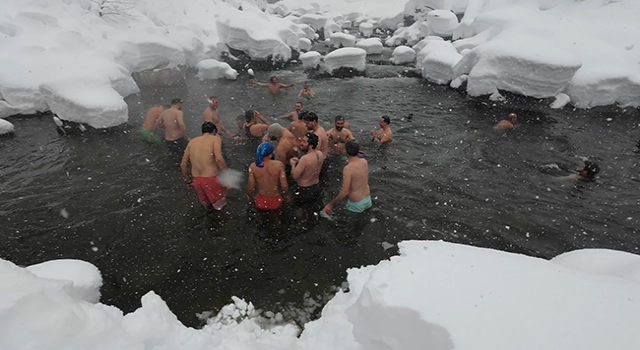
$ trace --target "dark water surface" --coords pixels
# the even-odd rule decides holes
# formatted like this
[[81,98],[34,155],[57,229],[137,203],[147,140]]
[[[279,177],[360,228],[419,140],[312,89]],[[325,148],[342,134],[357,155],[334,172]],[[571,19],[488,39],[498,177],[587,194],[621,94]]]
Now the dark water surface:
[[[372,264],[397,253],[396,249],[383,250],[380,243],[414,239],[440,239],[548,258],[569,250],[592,247],[618,249],[638,254],[640,157],[633,152],[637,138],[640,113],[635,109],[550,110],[547,102],[509,96],[509,102],[496,104],[411,78],[374,78],[332,79],[311,81],[317,98],[304,106],[319,113],[322,125],[329,130],[334,115],[345,114],[369,161],[373,209],[357,218],[339,217],[335,223],[327,220],[297,220],[293,211],[288,209],[279,225],[266,224],[252,212],[241,189],[229,191],[226,211],[210,216],[201,208],[194,193],[186,189],[177,165],[163,145],[153,146],[141,140],[139,129],[148,108],[177,96],[185,98],[186,125],[191,136],[198,136],[208,94],[220,97],[220,111],[227,129],[234,129],[234,118],[252,105],[269,118],[292,111],[305,76],[301,71],[278,71],[279,80],[297,85],[275,97],[243,78],[236,81],[198,81],[190,72],[185,84],[171,87],[145,87],[140,94],[127,99],[130,109],[130,124],[107,131],[96,130],[65,136],[58,134],[50,117],[10,117],[17,135],[0,139],[0,256],[23,266],[59,258],[79,258],[96,264],[104,274],[103,301],[129,311],[139,307],[139,297],[153,289],[188,326],[198,324],[194,313],[220,308],[235,294],[274,312],[285,302],[301,305],[305,292],[320,296],[346,279],[346,268]],[[577,167],[584,156],[597,160],[603,169],[596,182],[559,181],[555,178]],[[246,172],[255,151],[248,145],[239,145],[225,137],[224,151],[229,167]],[[387,148],[377,148],[368,135],[382,114],[390,114],[396,141]],[[520,116],[521,127],[511,132],[494,131],[492,125],[513,110]],[[326,201],[339,191],[341,168],[336,166],[331,169]],[[257,74],[260,81],[267,81],[269,72]]]

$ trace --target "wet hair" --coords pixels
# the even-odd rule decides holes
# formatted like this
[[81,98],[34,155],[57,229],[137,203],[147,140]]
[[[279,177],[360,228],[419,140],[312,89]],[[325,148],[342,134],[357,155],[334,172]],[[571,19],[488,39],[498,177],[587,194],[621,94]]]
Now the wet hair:
[[318,145],[319,141],[319,139],[317,135],[313,133],[308,133],[304,136],[308,138],[308,142],[310,146],[312,146],[313,149],[316,149]]
[[334,122],[343,121],[345,121],[345,118],[341,115],[337,115],[334,120]]
[[245,121],[248,122],[252,121],[255,117],[255,114],[253,109],[249,109],[251,110],[247,110],[244,115],[245,117]]
[[203,134],[208,133],[213,133],[218,131],[216,126],[214,123],[210,122],[204,122],[202,125],[201,129]]
[[210,96],[209,99],[211,100],[218,99],[218,97],[216,96]]
[[[318,116],[313,112],[306,112],[301,118],[305,121],[313,121],[318,122]],[[300,117],[300,112],[299,115]]]
[[297,104],[301,104],[299,105],[304,106],[302,102],[298,101],[298,102],[295,103]]
[[309,112],[303,109],[299,111],[298,114],[300,120],[304,120],[305,115],[309,113]]
[[176,105],[180,103],[183,103],[183,100],[180,98],[175,98],[171,100],[171,105]]
[[354,157],[358,155],[360,150],[360,147],[358,143],[354,140],[348,140],[345,145],[346,151],[348,155]]
[[391,122],[390,117],[389,117],[385,115],[384,115],[380,118],[383,119],[383,120],[388,126]]
[[274,82],[275,78],[276,79],[278,78],[274,76],[270,77],[269,80],[270,82]]
[[584,169],[587,173],[587,177],[591,178],[595,177],[595,175],[599,173],[600,169],[599,165],[597,163],[593,162],[586,160],[588,161],[584,161]]

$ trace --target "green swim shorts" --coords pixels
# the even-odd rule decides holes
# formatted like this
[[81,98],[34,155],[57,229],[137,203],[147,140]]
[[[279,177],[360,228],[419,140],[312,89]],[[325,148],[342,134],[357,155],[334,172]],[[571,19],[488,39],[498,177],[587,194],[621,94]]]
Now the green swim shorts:
[[369,196],[364,199],[360,201],[356,202],[353,202],[349,200],[347,200],[346,207],[347,210],[354,213],[361,213],[368,209],[372,206],[372,202],[370,196]]
[[[161,139],[151,131],[143,129],[141,129],[141,133],[144,139],[152,143],[157,144],[161,143],[162,141],[162,139]],[[152,136],[153,134],[153,138]]]

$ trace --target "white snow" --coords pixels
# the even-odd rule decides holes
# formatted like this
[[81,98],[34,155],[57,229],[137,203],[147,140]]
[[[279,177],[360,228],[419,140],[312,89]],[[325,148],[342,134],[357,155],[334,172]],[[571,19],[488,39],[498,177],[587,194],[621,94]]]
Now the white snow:
[[324,61],[330,73],[331,72],[339,68],[353,68],[358,71],[362,72],[365,71],[365,60],[367,52],[360,48],[349,47],[347,48],[341,48],[331,52],[325,56]]
[[401,64],[411,63],[415,60],[416,54],[414,50],[410,47],[406,46],[399,46],[394,49],[391,59],[392,63],[400,65]]
[[385,40],[385,46],[396,46],[400,45],[404,43],[411,46],[416,45],[420,40],[429,35],[429,28],[426,21],[418,21],[408,27],[402,27],[397,29],[392,36]]
[[360,23],[359,28],[360,31],[363,37],[369,37],[373,34],[374,26],[374,25],[368,22],[363,22],[365,23]]
[[70,259],[62,259],[58,260],[53,260],[29,266],[25,269],[41,278],[66,281],[69,282],[67,291],[70,297],[75,301],[85,301],[91,303],[97,303],[100,298],[100,288],[102,285],[102,277],[100,272],[96,266],[85,261]]
[[234,80],[238,77],[238,72],[234,69],[227,63],[218,61],[214,59],[208,59],[200,61],[197,65],[198,69],[198,76],[201,80],[208,79],[214,79],[225,78],[230,80]]
[[449,83],[454,77],[454,68],[459,61],[461,60],[462,56],[456,52],[451,52],[447,50],[439,50],[426,56],[422,62],[422,76],[426,79],[441,84]]
[[356,41],[356,37],[353,35],[340,32],[337,32],[330,35],[329,41],[331,46],[336,48],[345,47],[351,47],[355,46]]
[[379,54],[381,53],[383,49],[383,45],[380,39],[378,38],[369,38],[360,40],[356,43],[356,47],[359,48],[364,49],[367,53],[367,55],[375,54]]
[[570,97],[563,93],[561,93],[556,96],[554,101],[550,106],[550,108],[555,109],[560,109],[567,105],[570,101]]
[[305,51],[303,52],[309,51],[311,50],[312,44],[311,40],[310,40],[307,38],[300,38],[298,44],[300,51]]
[[0,119],[0,135],[11,133],[13,133],[15,129],[14,125],[8,121],[4,120],[5,119]]
[[328,19],[327,17],[321,15],[313,14],[305,14],[299,17],[299,19],[300,23],[308,25],[316,31],[320,30],[320,29],[324,28],[325,25]]
[[583,249],[565,253],[555,257],[550,261],[560,265],[595,274],[613,276],[635,282],[640,283],[640,256],[635,254],[607,249]]
[[430,11],[427,15],[427,25],[429,26],[429,30],[432,35],[436,35],[448,37],[452,36],[454,30],[458,24],[458,19],[456,15],[452,12],[447,10],[436,10]]
[[322,55],[319,52],[315,51],[310,51],[300,55],[299,58],[302,61],[304,70],[305,69],[313,69],[317,68],[320,63]]

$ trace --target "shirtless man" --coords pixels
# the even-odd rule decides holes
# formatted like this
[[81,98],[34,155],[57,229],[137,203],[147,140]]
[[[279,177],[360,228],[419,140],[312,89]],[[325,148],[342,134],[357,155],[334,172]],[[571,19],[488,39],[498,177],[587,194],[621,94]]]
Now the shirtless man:
[[328,139],[327,134],[324,128],[318,124],[318,116],[313,112],[309,112],[303,115],[303,119],[308,131],[312,132],[317,135],[319,140],[317,150],[321,151],[326,159],[328,151]]
[[507,120],[502,120],[494,127],[497,129],[511,130],[516,128],[515,124],[517,120],[517,115],[514,113],[510,113]]
[[300,102],[296,102],[295,106],[295,110],[279,117],[278,116],[279,119],[292,118],[294,122],[295,121],[299,120],[299,113],[302,109],[303,108],[303,104]]
[[600,169],[599,165],[597,163],[587,160],[585,160],[583,165],[577,169],[577,173],[571,174],[567,176],[561,177],[558,179],[565,180],[572,180],[591,181],[595,181],[595,176],[599,173]]
[[379,121],[380,130],[371,130],[371,134],[374,138],[374,141],[378,143],[385,144],[391,142],[393,139],[393,133],[389,126],[391,122],[389,116],[382,116]]
[[157,144],[163,142],[160,138],[155,135],[156,126],[156,122],[161,113],[168,109],[168,107],[162,106],[156,106],[149,109],[147,113],[141,129],[141,133],[144,139],[152,143]]
[[[246,121],[243,126],[244,132],[248,139],[261,139],[264,133],[268,128],[270,124],[268,120],[261,115],[257,110],[251,109],[245,112],[245,119]],[[258,123],[258,119],[262,122],[263,123]]]
[[348,198],[346,206],[347,210],[353,213],[361,213],[368,209],[372,206],[368,182],[369,170],[367,160],[358,157],[359,151],[359,146],[355,140],[351,140],[346,143],[346,151],[348,155],[348,163],[343,170],[343,183],[342,188],[338,195],[328,204],[322,210],[328,213],[332,211],[335,205],[346,197]]
[[294,86],[294,84],[287,84],[279,83],[277,78],[275,77],[271,77],[269,83],[261,83],[253,79],[249,80],[253,83],[260,86],[268,87],[271,93],[275,94],[279,94],[282,88],[289,88]]
[[[283,204],[284,199],[290,200],[284,164],[271,158],[274,151],[273,146],[267,142],[263,142],[257,149],[255,163],[250,164],[247,191],[247,195],[250,203],[254,203],[258,211],[277,211],[281,209]],[[256,183],[258,186],[258,194],[254,196]]]
[[321,199],[322,193],[322,189],[319,183],[319,177],[325,157],[323,153],[316,149],[319,143],[318,136],[312,133],[307,133],[303,139],[301,148],[304,154],[301,158],[294,157],[290,161],[291,169],[291,174],[298,186],[297,190],[294,193],[295,197],[294,201],[299,206],[307,206]]
[[315,96],[312,90],[310,90],[309,85],[306,81],[303,85],[303,89],[299,92],[298,96],[301,97],[314,98]]
[[229,136],[232,137],[232,135],[224,126],[221,122],[218,110],[219,100],[216,96],[211,96],[209,99],[209,107],[206,108],[202,115],[203,121],[208,122],[206,121],[213,122],[216,126],[219,131],[224,132]]
[[202,124],[202,136],[196,137],[188,143],[180,167],[185,181],[188,187],[195,189],[200,201],[207,209],[211,207],[216,210],[221,210],[226,204],[225,192],[218,178],[219,171],[226,171],[227,167],[221,151],[222,138],[217,133],[217,127],[211,122],[206,122]]
[[351,131],[345,128],[345,118],[339,115],[335,117],[334,123],[335,127],[331,129],[327,132],[328,142],[328,153],[331,155],[342,155],[346,153],[345,143],[350,140],[355,139]]
[[277,160],[281,161],[284,165],[288,165],[291,158],[297,156],[297,152],[295,149],[296,145],[295,140],[293,134],[279,124],[275,123],[269,126],[267,133],[263,138],[263,141],[276,140],[278,144],[275,150],[276,161]]
[[190,139],[187,135],[186,128],[183,117],[183,112],[181,111],[183,104],[183,100],[179,98],[176,98],[171,101],[171,107],[160,114],[156,122],[156,127],[165,128],[165,141],[167,142],[167,146],[176,151],[182,153]]
[[299,147],[299,144],[308,131],[305,123],[302,119],[307,112],[308,111],[302,110],[299,113],[299,119],[294,121],[289,124],[288,129],[294,136],[295,140]]

